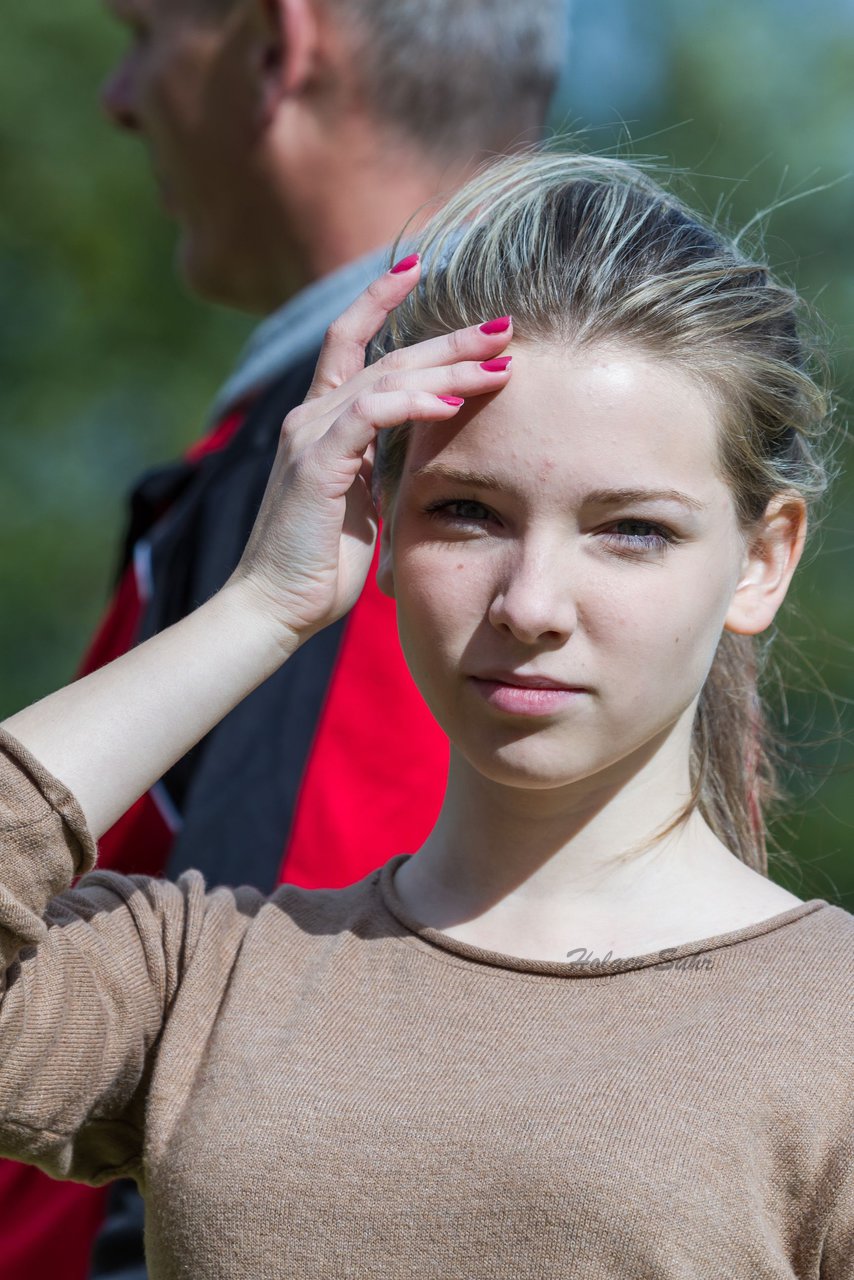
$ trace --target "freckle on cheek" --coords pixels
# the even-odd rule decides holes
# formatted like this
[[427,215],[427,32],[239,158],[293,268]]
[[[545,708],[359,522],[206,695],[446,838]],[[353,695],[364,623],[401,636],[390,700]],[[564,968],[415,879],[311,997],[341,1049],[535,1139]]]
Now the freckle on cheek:
[[456,566],[457,570],[462,570],[464,567],[464,563],[460,563]]

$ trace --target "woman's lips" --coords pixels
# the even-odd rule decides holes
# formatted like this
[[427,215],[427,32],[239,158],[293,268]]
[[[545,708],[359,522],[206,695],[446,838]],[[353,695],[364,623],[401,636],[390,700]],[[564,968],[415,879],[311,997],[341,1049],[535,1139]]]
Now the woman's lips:
[[468,677],[473,689],[487,702],[496,709],[516,714],[533,715],[546,715],[564,709],[583,696],[587,691],[580,688],[539,688],[525,687],[490,679]]

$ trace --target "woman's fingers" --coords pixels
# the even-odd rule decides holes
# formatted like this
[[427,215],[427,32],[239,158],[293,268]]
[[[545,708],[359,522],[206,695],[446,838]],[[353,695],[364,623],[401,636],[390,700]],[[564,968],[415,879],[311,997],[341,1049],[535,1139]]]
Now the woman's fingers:
[[496,374],[504,374],[510,358],[500,355],[514,336],[510,317],[502,317],[499,328],[472,326],[392,352],[333,390],[327,391],[320,402],[307,400],[306,405],[313,405],[325,414],[333,414],[362,390],[373,389],[391,390],[411,386],[455,394],[479,394],[498,389],[501,383],[495,381]]
[[313,461],[327,486],[330,497],[346,494],[361,466],[369,446],[375,441],[377,430],[392,427],[408,421],[431,422],[449,421],[455,417],[465,401],[462,397],[450,396],[446,399],[428,391],[406,390],[379,392],[371,389],[362,392],[340,413],[326,432],[314,444],[312,449]]
[[[369,397],[396,393],[401,394],[423,392],[436,397],[471,398],[497,392],[508,382],[512,369],[512,357],[502,356],[482,361],[466,361],[455,364],[430,368],[386,372],[360,389],[354,388],[352,381],[342,390],[346,395],[324,397],[322,401],[308,401],[291,411],[283,426],[291,451],[298,452],[312,441],[320,439],[343,412],[356,401],[362,406],[372,402]],[[398,398],[394,404],[405,403]],[[398,424],[408,419],[398,419]],[[384,421],[380,425],[390,425]]]
[[326,334],[307,398],[309,402],[325,396],[328,402],[323,409],[330,410],[343,403],[364,385],[372,384],[389,373],[428,369],[435,366],[457,364],[468,361],[479,363],[499,356],[513,337],[512,319],[506,316],[495,318],[391,352],[366,369],[365,364],[367,346],[380,330],[393,310],[410,294],[422,275],[419,255],[413,254],[376,279],[330,327]]
[[432,339],[379,360],[369,370],[364,367],[366,346],[419,281],[421,263],[414,257],[376,280],[328,330],[309,397],[286,417],[268,486],[236,574],[255,584],[259,597],[299,642],[343,615],[358,599],[370,566],[378,518],[371,487],[377,432],[406,422],[437,423],[454,420],[465,400],[502,389],[511,375],[511,359],[500,354],[512,338],[512,323],[505,317]]
[[366,372],[374,377],[379,377],[391,372],[402,372],[470,361],[481,362],[496,358],[510,342],[513,336],[512,317],[504,316],[433,338],[390,352],[375,363]]
[[421,273],[420,255],[413,254],[397,263],[388,271],[373,281],[327,330],[307,399],[313,399],[337,388],[364,369],[367,346],[382,327],[391,312],[401,303],[417,284]]
[[511,356],[504,356],[481,362],[466,361],[450,365],[396,372],[385,372],[364,389],[374,393],[401,391],[426,391],[434,394],[467,397],[487,394],[500,390],[509,379],[512,363]]

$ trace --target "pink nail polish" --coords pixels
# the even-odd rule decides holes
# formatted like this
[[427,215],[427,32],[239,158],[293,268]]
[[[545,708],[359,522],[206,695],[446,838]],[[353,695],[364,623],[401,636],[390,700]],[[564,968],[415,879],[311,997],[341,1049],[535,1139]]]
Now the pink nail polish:
[[451,396],[443,396],[441,395],[436,397],[447,404],[454,407],[462,406],[465,402],[463,398]]
[[511,322],[511,317],[505,316],[488,321],[480,326],[480,330],[484,333],[490,335],[504,332],[509,329]]
[[511,362],[512,357],[507,356],[492,359],[481,363],[480,366],[484,371],[493,372],[505,372]]
[[400,260],[390,269],[390,273],[402,273],[410,270],[414,268],[420,260],[420,256],[417,252]]

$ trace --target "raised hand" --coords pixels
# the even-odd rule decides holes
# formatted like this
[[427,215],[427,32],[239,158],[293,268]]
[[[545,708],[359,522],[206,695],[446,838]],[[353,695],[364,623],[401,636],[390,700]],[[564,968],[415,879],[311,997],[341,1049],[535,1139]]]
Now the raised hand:
[[372,500],[370,480],[376,431],[409,421],[426,423],[452,420],[466,398],[499,390],[510,376],[510,369],[483,368],[506,347],[512,336],[512,324],[491,333],[476,325],[390,353],[366,369],[366,348],[391,313],[419,282],[421,263],[410,259],[375,280],[327,331],[308,398],[285,419],[276,456],[259,513],[243,555],[232,579],[253,590],[265,615],[281,627],[289,650],[346,613],[357,602],[370,568],[379,517]]
[[226,586],[190,614],[107,665],[5,720],[3,726],[77,797],[96,840],[130,805],[247,695],[281,666],[304,640],[348,611],[360,596],[371,563],[378,522],[369,486],[376,431],[410,420],[429,423],[453,419],[463,398],[498,390],[505,385],[510,372],[482,368],[506,346],[512,334],[509,324],[490,334],[475,326],[396,351],[365,369],[365,349],[391,312],[417,284],[420,268],[417,263],[408,270],[383,274],[329,329],[308,400],[286,418],[267,488],[243,557]]

